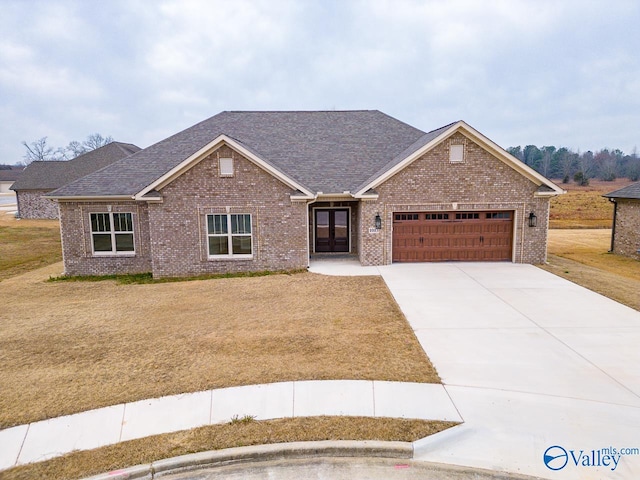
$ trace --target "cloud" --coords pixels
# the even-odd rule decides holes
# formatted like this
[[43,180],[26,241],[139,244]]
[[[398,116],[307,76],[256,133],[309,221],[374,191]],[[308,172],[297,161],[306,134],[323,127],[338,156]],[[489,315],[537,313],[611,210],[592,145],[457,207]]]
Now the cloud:
[[63,143],[100,131],[144,146],[214,114],[228,109],[322,109],[377,108],[427,131],[462,118],[504,146],[520,144],[569,144],[586,149],[610,144],[629,151],[637,142],[640,89],[640,59],[634,49],[640,42],[640,6],[634,0],[612,0],[606,3],[577,1],[476,0],[308,0],[208,0],[114,0],[99,3],[68,0],[30,2],[4,0],[0,20],[3,36],[0,42],[0,84],[4,105],[2,121],[15,121],[21,128],[1,133],[0,147],[8,158],[21,152],[19,140],[59,135]]

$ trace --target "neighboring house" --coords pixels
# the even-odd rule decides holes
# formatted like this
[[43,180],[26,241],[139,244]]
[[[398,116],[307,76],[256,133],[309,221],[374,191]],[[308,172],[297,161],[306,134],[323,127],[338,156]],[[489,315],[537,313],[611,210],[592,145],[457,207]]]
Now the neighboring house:
[[640,260],[640,181],[623,188],[604,195],[603,196],[609,198],[614,204],[613,227],[612,232],[611,251],[615,253],[635,258]]
[[355,254],[363,265],[382,265],[405,261],[509,261],[519,263],[542,263],[546,258],[549,198],[565,192],[462,121],[426,133],[378,111],[316,111],[312,112],[222,112],[133,155],[48,194],[59,203],[65,274],[76,275],[152,272],[155,277],[188,276],[225,272],[304,269],[312,254]]
[[34,161],[25,168],[20,178],[11,188],[16,191],[18,214],[19,218],[37,219],[58,219],[58,209],[56,203],[43,197],[48,193],[69,183],[111,164],[140,150],[136,145],[117,142],[113,142],[68,161]]
[[13,166],[9,169],[0,169],[0,193],[6,193],[10,192],[10,188],[19,177],[23,171],[24,167],[20,166]]

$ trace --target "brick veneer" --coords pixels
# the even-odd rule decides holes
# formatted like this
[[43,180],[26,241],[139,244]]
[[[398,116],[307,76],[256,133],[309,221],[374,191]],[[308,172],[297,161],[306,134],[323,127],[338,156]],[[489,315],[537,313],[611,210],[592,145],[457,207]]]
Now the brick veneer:
[[58,207],[56,202],[43,198],[44,195],[50,192],[50,190],[21,190],[16,193],[18,211],[20,218],[29,219],[58,219]]
[[[155,277],[189,276],[212,273],[301,269],[307,266],[309,252],[313,252],[313,208],[351,208],[351,253],[358,253],[362,265],[384,265],[392,262],[392,213],[404,211],[507,210],[515,212],[513,243],[513,262],[541,264],[546,258],[549,199],[535,196],[537,186],[462,134],[456,133],[376,188],[379,196],[378,200],[318,202],[291,201],[291,188],[227,146],[221,147],[159,190],[164,200],[160,203],[131,202],[97,203],[60,202],[60,212],[65,272],[71,275],[85,275],[152,271]],[[249,259],[209,259],[207,253],[207,234],[206,215],[215,213],[252,214],[253,257]],[[136,255],[131,257],[119,256],[92,256],[89,213],[106,211],[109,207],[115,211],[134,213]],[[453,164],[449,162],[449,143],[465,143],[465,162]],[[234,158],[234,176],[219,176],[219,158]],[[536,228],[527,227],[528,214],[532,211],[537,215],[538,224]],[[383,223],[381,232],[370,231],[379,212]]]
[[[362,201],[359,219],[360,231],[359,254],[362,265],[382,265],[392,263],[392,229],[393,213],[401,211],[510,210],[515,211],[514,252],[513,261],[517,263],[543,263],[546,259],[549,198],[534,197],[537,186],[462,134],[458,133],[451,137],[451,143],[465,143],[465,159],[463,163],[449,163],[449,139],[444,141],[376,188],[379,195],[377,201]],[[382,230],[377,233],[369,233],[378,212],[382,218]],[[537,227],[533,228],[527,226],[528,215],[532,210],[538,218]]]
[[[150,236],[152,256],[152,271],[156,277],[180,276],[228,272],[304,269],[308,265],[306,219],[306,203],[290,201],[291,188],[229,148],[224,145],[160,191],[164,199],[163,203],[149,204],[149,222],[153,226]],[[212,213],[236,213],[252,215],[253,259],[209,260],[207,256],[206,215]],[[232,157],[234,161],[234,177],[222,177],[218,175],[218,157]]]
[[[151,272],[151,261],[149,243],[149,221],[148,208],[145,203],[127,202],[97,203],[59,202],[63,257],[66,275],[103,275]],[[135,256],[93,256],[92,249],[90,223],[90,214],[110,211],[115,212],[128,212],[133,214],[135,251]]]
[[640,249],[640,200],[616,198],[617,206],[614,245],[614,253],[632,257],[640,260],[640,255],[638,252]]

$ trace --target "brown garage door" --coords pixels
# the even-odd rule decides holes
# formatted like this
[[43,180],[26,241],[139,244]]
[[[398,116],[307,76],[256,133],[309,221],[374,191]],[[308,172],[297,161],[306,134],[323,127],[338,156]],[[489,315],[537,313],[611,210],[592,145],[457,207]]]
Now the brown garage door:
[[393,261],[400,262],[456,261],[495,261],[512,260],[513,211],[484,211],[482,212],[436,212],[394,213],[393,232]]

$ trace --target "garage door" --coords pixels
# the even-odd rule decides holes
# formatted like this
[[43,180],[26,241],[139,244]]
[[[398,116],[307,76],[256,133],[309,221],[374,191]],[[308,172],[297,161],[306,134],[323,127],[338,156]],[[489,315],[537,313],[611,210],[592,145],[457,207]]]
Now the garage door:
[[461,261],[498,261],[511,260],[512,254],[513,220],[514,212],[510,211],[470,212],[411,212],[393,213],[393,261],[398,262]]

